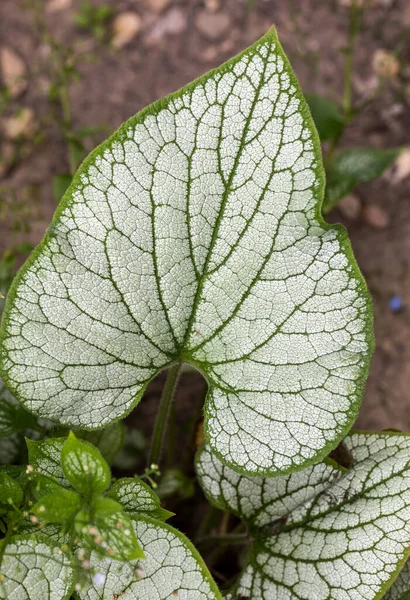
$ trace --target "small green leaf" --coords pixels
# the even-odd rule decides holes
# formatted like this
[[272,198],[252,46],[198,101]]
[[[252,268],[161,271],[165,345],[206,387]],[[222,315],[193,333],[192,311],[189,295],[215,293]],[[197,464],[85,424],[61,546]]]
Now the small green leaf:
[[53,177],[53,195],[56,202],[58,203],[64,195],[68,188],[71,184],[72,180],[72,175],[68,174],[59,174]]
[[182,598],[180,600],[223,600],[204,562],[190,541],[181,533],[167,524],[145,517],[132,519],[132,524],[135,534],[143,549],[145,558],[131,563],[103,559],[100,553],[95,551],[90,554],[90,571],[101,576],[86,582],[82,590],[78,592],[80,600],[110,600],[116,597],[121,598],[121,593],[126,590],[126,595],[131,599],[145,600]]
[[94,499],[93,506],[93,511],[96,516],[100,518],[104,518],[110,516],[115,513],[118,513],[124,510],[124,508],[120,502],[118,502],[111,498],[107,497],[98,496]]
[[2,472],[8,475],[14,479],[17,480],[20,478],[22,474],[26,471],[26,467],[25,467],[21,465],[2,465],[4,466],[0,466],[0,472]]
[[30,488],[33,496],[36,500],[39,500],[45,496],[58,492],[65,490],[66,488],[64,487],[54,479],[51,477],[34,472],[31,476]]
[[97,447],[108,464],[112,464],[115,458],[122,448],[124,440],[124,424],[121,422],[117,422],[103,429],[94,431],[82,431],[76,432],[77,437],[85,440]]
[[410,543],[410,434],[353,432],[343,442],[355,462],[349,470],[337,468],[333,462],[320,463],[290,475],[268,479],[242,476],[225,465],[205,447],[198,453],[197,470],[200,481],[209,500],[219,508],[233,512],[245,522],[252,542],[246,566],[227,596],[226,600],[235,600],[239,597],[262,598],[290,598],[324,600],[340,598],[348,600],[381,598],[392,583],[407,556]]
[[156,490],[159,497],[164,499],[176,494],[185,499],[191,498],[195,492],[195,483],[193,479],[186,476],[180,469],[174,468],[170,469],[167,469],[163,474]]
[[161,508],[159,499],[155,492],[144,482],[136,478],[124,478],[115,482],[108,493],[110,497],[120,502],[126,513],[131,516],[146,515],[159,520],[164,521],[171,517],[174,513]]
[[343,150],[337,154],[327,171],[327,180],[325,200],[323,206],[323,212],[327,212],[349,193],[360,183],[365,183],[380,177],[383,173],[397,158],[403,149],[395,149],[385,150],[370,148],[354,148],[352,149]]
[[62,490],[44,496],[32,507],[32,513],[40,519],[54,523],[64,523],[68,521],[79,511],[81,503],[80,496],[75,492],[68,490]]
[[[113,512],[106,510],[105,514],[100,515],[97,511],[92,515],[86,511],[81,511],[77,514],[75,526],[82,543],[104,555],[118,561],[132,560],[145,557],[140,547],[133,527],[130,519],[123,511],[121,506],[121,511]],[[104,507],[108,510],[108,504]]]
[[58,483],[65,487],[69,487],[70,484],[64,475],[61,464],[61,453],[67,438],[53,438],[51,439],[38,441],[26,440],[28,451],[29,462],[35,471],[52,478]]
[[23,499],[23,491],[21,487],[18,482],[4,472],[0,472],[0,504],[4,504],[11,505],[18,507],[21,503]]
[[319,134],[320,139],[323,141],[334,139],[341,135],[344,127],[344,119],[337,105],[327,98],[323,96],[313,93],[306,93],[305,97],[308,103],[314,122]]
[[69,437],[62,448],[61,457],[61,463],[63,471],[67,479],[73,487],[83,494],[89,496],[103,491],[109,487],[111,477],[110,470],[108,465],[97,448],[87,442],[79,440],[71,432]]
[[[62,552],[59,544],[43,536],[38,535],[27,537],[14,535],[4,549],[3,559],[0,569],[1,573],[0,582],[0,598],[6,600],[68,600],[74,588],[74,572],[72,556],[67,552]],[[0,542],[0,547],[5,542]]]

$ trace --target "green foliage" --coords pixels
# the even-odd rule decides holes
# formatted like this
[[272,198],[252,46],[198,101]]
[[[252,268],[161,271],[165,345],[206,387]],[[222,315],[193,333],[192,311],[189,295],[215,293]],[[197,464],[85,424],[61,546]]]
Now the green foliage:
[[96,6],[89,0],[82,2],[78,11],[74,17],[74,22],[79,28],[89,30],[98,40],[102,40],[105,37],[107,29],[107,25],[115,13],[115,12],[111,6],[103,3]]
[[56,202],[58,203],[64,195],[66,191],[70,185],[72,181],[72,175],[63,173],[54,176],[53,181],[53,195]]
[[334,158],[328,168],[327,177],[326,195],[322,211],[327,212],[340,201],[343,197],[349,193],[360,183],[365,183],[371,181],[380,177],[384,172],[398,157],[403,149],[397,149],[385,150],[370,148],[355,148],[340,151]]
[[325,141],[337,139],[342,134],[345,124],[344,118],[336,104],[330,100],[317,94],[311,93],[305,95],[307,101],[316,127],[321,141]]
[[31,511],[35,516],[45,521],[53,523],[64,523],[71,520],[80,509],[81,499],[77,493],[70,490],[62,489],[60,490],[43,496],[33,507]]
[[17,263],[20,258],[33,250],[33,246],[26,242],[24,242],[4,251],[0,258],[0,297],[6,293],[10,286],[14,277]]
[[21,503],[23,499],[23,492],[21,486],[11,477],[4,472],[0,472],[0,506],[9,505],[18,507]]

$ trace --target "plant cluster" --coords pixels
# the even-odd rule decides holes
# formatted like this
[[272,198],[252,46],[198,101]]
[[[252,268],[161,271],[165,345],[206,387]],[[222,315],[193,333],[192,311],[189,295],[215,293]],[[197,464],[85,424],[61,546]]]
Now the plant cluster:
[[[410,437],[403,433],[350,431],[360,405],[373,348],[371,301],[343,227],[326,225],[320,214],[326,187],[319,140],[310,111],[273,29],[267,35],[229,62],[135,115],[84,161],[60,204],[46,236],[17,275],[8,294],[2,322],[0,364],[5,385],[0,413],[1,456],[0,479],[0,597],[32,600],[93,599],[268,600],[312,600],[405,599],[410,592],[410,579],[406,560],[410,546]],[[177,484],[178,471],[157,483],[162,447],[179,378],[186,363],[201,372],[208,382],[202,441],[195,460],[198,481],[208,501],[224,517],[216,534],[202,523],[196,546],[206,552],[208,566],[188,538],[166,521],[174,516],[162,507],[155,491]],[[147,467],[141,477],[113,478],[109,468],[122,443],[122,420],[141,400],[149,382],[165,369],[168,373],[157,413]],[[363,174],[364,150],[335,153],[336,142],[327,164],[329,184],[347,189],[371,176]],[[241,569],[223,581],[214,566],[218,558],[232,556]],[[379,173],[392,157],[375,153],[372,174]],[[316,118],[323,137],[341,138],[328,132],[329,112],[325,125]]]

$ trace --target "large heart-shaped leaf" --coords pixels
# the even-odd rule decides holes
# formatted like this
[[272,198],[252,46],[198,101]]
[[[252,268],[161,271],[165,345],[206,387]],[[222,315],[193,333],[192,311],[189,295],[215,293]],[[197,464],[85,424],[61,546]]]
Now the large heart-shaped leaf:
[[72,558],[60,550],[58,544],[43,536],[14,536],[4,549],[0,541],[0,552],[2,556],[0,568],[0,598],[4,599],[29,600],[64,600],[69,598],[74,587],[74,572]]
[[141,398],[148,382],[161,370],[179,362],[189,362],[203,373],[209,385],[205,409],[205,433],[215,452],[229,464],[245,472],[265,474],[291,471],[324,456],[347,431],[358,411],[372,347],[371,311],[368,293],[354,261],[344,228],[325,225],[320,216],[324,179],[319,143],[308,108],[274,30],[233,60],[134,116],[85,161],[60,205],[46,237],[17,276],[9,296],[3,323],[1,367],[13,392],[32,412],[75,427],[99,428],[129,412]]
[[79,594],[80,600],[110,600],[117,596],[123,600],[167,600],[174,597],[180,600],[222,600],[221,595],[201,558],[193,546],[184,535],[168,525],[147,517],[133,518],[135,533],[143,549],[146,559],[125,563],[102,557],[96,551],[91,554],[91,566],[92,580]]
[[381,598],[391,584],[407,557],[410,544],[410,435],[394,433],[367,433],[357,432],[348,436],[344,442],[355,463],[349,471],[330,464],[321,463],[290,475],[267,479],[243,476],[224,465],[206,448],[199,453],[197,468],[201,483],[210,501],[219,508],[232,511],[243,519],[248,528],[251,544],[247,565],[236,584],[227,596],[228,600],[247,598],[254,600],[273,598],[283,600],[357,600],[363,598],[374,600]]

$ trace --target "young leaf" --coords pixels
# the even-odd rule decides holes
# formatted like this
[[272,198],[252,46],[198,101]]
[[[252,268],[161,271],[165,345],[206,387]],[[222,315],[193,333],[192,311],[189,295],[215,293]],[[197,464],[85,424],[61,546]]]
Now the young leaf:
[[31,480],[31,484],[30,488],[33,495],[36,500],[39,500],[45,496],[51,494],[65,490],[65,488],[53,478],[35,472],[30,475]]
[[404,565],[393,585],[383,597],[383,600],[410,600],[410,565],[408,560]]
[[28,451],[29,462],[36,472],[50,477],[64,487],[69,487],[70,485],[63,472],[61,465],[61,453],[67,438],[53,438],[51,439],[38,441],[26,440]]
[[23,492],[20,484],[11,477],[4,472],[0,472],[0,504],[13,505],[18,507],[21,503],[23,499]]
[[133,599],[156,599],[181,598],[181,600],[222,600],[222,597],[202,559],[194,547],[184,535],[170,526],[146,517],[132,519],[135,533],[144,551],[145,559],[127,563],[102,558],[100,554],[94,551],[91,555],[91,571],[94,575],[93,580],[78,593],[80,600],[111,600],[126,590],[126,597]]
[[383,173],[396,159],[402,151],[402,149],[394,149],[386,150],[370,148],[353,148],[339,152],[330,166],[327,175],[326,195],[323,207],[323,211],[326,213],[346,195],[352,191],[358,183],[365,183],[380,177]]
[[43,536],[32,536],[28,537],[14,536],[4,549],[1,545],[5,543],[0,541],[0,553],[4,552],[0,568],[0,598],[9,599],[13,598],[20,600],[68,600],[74,587],[74,573],[72,559],[70,555],[61,551],[59,545]]
[[79,440],[71,433],[63,447],[61,453],[61,463],[64,474],[71,485],[81,493],[88,496],[104,491],[110,485],[111,474],[108,465],[97,448],[86,442]]
[[307,93],[305,96],[311,112],[313,120],[317,129],[320,139],[323,141],[334,139],[340,135],[344,127],[344,119],[338,107],[329,99],[320,95],[313,93]]
[[[90,549],[96,549],[99,553],[104,554],[114,560],[127,561],[144,558],[144,554],[139,545],[131,520],[123,511],[121,506],[119,511],[108,512],[101,509],[107,509],[107,502],[104,507],[100,504],[100,511],[95,511],[93,517],[84,511],[78,513],[76,519],[76,529],[81,538],[81,542],[85,542]],[[101,500],[110,500],[104,498]]]
[[160,481],[156,489],[156,492],[160,499],[165,499],[175,495],[177,495],[184,499],[191,498],[195,493],[195,482],[192,478],[188,477],[179,469],[175,468],[171,468],[166,470],[161,477]]
[[114,483],[108,494],[112,498],[120,502],[126,513],[132,516],[145,515],[159,520],[164,521],[171,517],[174,513],[161,508],[159,498],[155,493],[147,484],[136,478],[123,478]]
[[288,476],[269,479],[244,477],[225,466],[206,448],[200,451],[197,466],[200,480],[209,499],[215,506],[232,511],[244,520],[254,541],[249,552],[248,563],[238,581],[227,596],[227,600],[234,600],[239,596],[255,598],[290,598],[324,600],[337,597],[348,600],[381,598],[392,582],[407,555],[410,544],[410,436],[405,434],[356,432],[345,438],[345,444],[356,462],[350,470],[338,470],[330,464],[319,464]]
[[39,500],[30,511],[41,520],[49,521],[51,523],[64,523],[68,521],[77,513],[80,508],[81,502],[80,496],[75,492],[68,490],[62,490],[46,495]]
[[309,110],[273,29],[266,36],[229,62],[134,116],[84,162],[59,207],[48,234],[19,273],[8,296],[2,330],[1,368],[13,393],[35,413],[78,428],[100,428],[129,412],[140,400],[149,381],[160,371],[179,361],[192,364],[204,374],[209,386],[205,409],[205,434],[215,452],[236,469],[255,474],[276,474],[302,467],[326,455],[349,429],[357,413],[373,346],[370,299],[342,227],[326,225],[319,216],[324,184],[320,147]]

